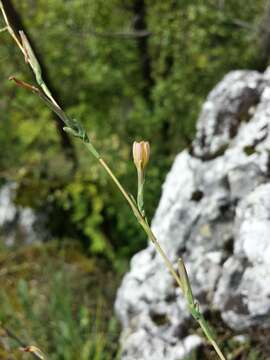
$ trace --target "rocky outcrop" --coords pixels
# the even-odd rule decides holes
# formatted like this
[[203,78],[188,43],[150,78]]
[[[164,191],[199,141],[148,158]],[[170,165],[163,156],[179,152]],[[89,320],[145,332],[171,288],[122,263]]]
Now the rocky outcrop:
[[[184,257],[195,296],[199,301],[203,309],[212,308],[220,312],[223,319],[231,328],[244,329],[251,325],[270,326],[270,184],[268,184],[270,171],[270,71],[263,74],[252,71],[236,71],[228,74],[214,89],[209,95],[203,107],[198,121],[196,137],[191,151],[185,150],[177,156],[164,184],[161,200],[152,223],[153,230],[171,260],[175,263],[180,255]],[[122,360],[178,360],[182,358],[202,341],[197,335],[187,336],[190,318],[179,290],[175,285],[159,256],[151,244],[132,258],[130,271],[126,275],[118,292],[115,308],[123,327],[122,338]]]
[[8,182],[0,188],[0,234],[1,238],[7,246],[11,246],[16,243],[21,245],[24,244],[28,244],[45,239],[48,233],[43,225],[44,220],[42,216],[35,213],[34,210],[28,207],[23,207],[16,204],[14,200],[16,196],[16,183],[12,182]]

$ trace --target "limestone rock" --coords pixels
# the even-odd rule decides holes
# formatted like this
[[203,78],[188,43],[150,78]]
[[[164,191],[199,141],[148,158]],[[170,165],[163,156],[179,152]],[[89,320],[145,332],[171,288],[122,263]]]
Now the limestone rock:
[[0,233],[6,245],[10,246],[15,244],[16,242],[20,244],[27,244],[39,241],[45,238],[45,228],[39,225],[42,224],[42,218],[35,213],[34,210],[28,207],[23,207],[15,204],[14,199],[16,192],[16,183],[12,182],[8,182],[0,188]]
[[235,233],[234,254],[225,262],[223,272],[218,284],[214,300],[216,304],[221,311],[224,319],[231,327],[238,329],[244,329],[252,325],[260,325],[260,327],[269,327],[270,323],[270,285],[270,244],[270,184],[264,184],[259,186],[240,202],[236,212],[235,225],[234,229]]
[[[164,184],[161,200],[152,223],[152,229],[171,260],[175,263],[180,255],[184,257],[190,277],[195,297],[199,300],[202,309],[213,308],[220,312],[225,322],[234,329],[244,329],[251,325],[270,326],[270,187],[268,183],[270,172],[270,70],[262,74],[252,71],[236,71],[228,74],[213,90],[208,96],[198,120],[197,131],[191,152],[185,150],[177,156]],[[182,297],[159,256],[150,243],[147,248],[135,255],[131,262],[131,269],[125,276],[119,289],[115,305],[116,312],[123,326],[122,341],[123,350],[122,360],[136,359],[175,360],[182,359],[189,351],[200,343],[200,339],[189,336],[187,332],[191,320]]]

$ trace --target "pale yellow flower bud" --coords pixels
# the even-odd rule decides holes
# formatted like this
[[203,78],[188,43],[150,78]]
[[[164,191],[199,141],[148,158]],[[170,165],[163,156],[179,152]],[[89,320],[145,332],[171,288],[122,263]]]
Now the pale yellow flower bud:
[[150,154],[150,147],[149,142],[145,141],[137,142],[135,141],[133,144],[133,158],[135,165],[136,166],[138,170],[144,170],[149,160]]

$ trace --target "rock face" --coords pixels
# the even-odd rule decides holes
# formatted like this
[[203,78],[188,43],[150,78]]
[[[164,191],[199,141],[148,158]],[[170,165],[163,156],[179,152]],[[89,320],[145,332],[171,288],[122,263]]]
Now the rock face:
[[27,244],[45,239],[45,231],[42,222],[43,221],[42,217],[35,214],[33,210],[30,208],[19,206],[14,203],[14,199],[16,192],[16,184],[12,182],[8,182],[0,188],[0,234],[4,241],[5,245],[11,246],[16,243],[23,244]]
[[[245,329],[251,325],[270,326],[270,185],[269,181],[270,167],[270,70],[262,74],[251,71],[235,71],[228,74],[214,89],[209,95],[203,107],[198,121],[196,137],[191,151],[184,151],[178,155],[165,181],[161,200],[152,223],[152,228],[170,259],[175,263],[180,255],[184,257],[195,296],[199,301],[203,309],[211,308],[221,312],[222,319],[231,327],[237,329]],[[150,243],[147,248],[133,257],[130,270],[126,275],[118,292],[115,306],[117,314],[123,326],[122,339],[123,352],[121,360],[179,360],[202,341],[196,336],[187,336],[187,331],[190,321],[183,299],[159,256]]]

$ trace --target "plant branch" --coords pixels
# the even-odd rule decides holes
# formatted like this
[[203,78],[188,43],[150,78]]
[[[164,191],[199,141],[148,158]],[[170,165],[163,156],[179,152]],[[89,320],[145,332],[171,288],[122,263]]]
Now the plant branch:
[[[52,111],[56,113],[65,125],[64,130],[76,137],[79,138],[104,169],[120,191],[130,207],[138,221],[148,237],[151,241],[162,258],[167,268],[180,288],[181,288],[184,296],[188,304],[188,308],[194,319],[198,322],[207,338],[215,350],[221,360],[226,360],[214,338],[214,336],[208,324],[199,309],[198,303],[193,298],[188,276],[182,259],[180,261],[179,276],[176,272],[172,263],[164,251],[151,229],[144,214],[139,210],[138,205],[127,192],[116,177],[109,166],[95,147],[91,142],[84,127],[75,119],[70,118],[61,108],[54,99],[46,85],[42,80],[37,61],[35,55],[32,50],[26,38],[22,36],[23,46],[21,50],[34,73],[40,89],[30,84],[12,77],[10,79],[14,81],[18,86],[30,91],[39,96],[42,100]],[[2,13],[4,9],[1,7]]]
[[3,330],[6,335],[11,339],[12,339],[17,342],[20,347],[20,351],[21,350],[24,352],[28,352],[36,359],[42,360],[46,360],[47,359],[44,353],[39,349],[35,346],[29,346],[8,328],[7,327],[0,324],[0,326]]
[[25,56],[24,50],[22,45],[18,39],[13,29],[10,24],[9,20],[4,9],[4,7],[2,1],[0,1],[0,7],[4,20],[6,24],[6,29],[14,40],[24,55]]
[[[42,56],[35,49],[35,42],[29,35],[21,17],[14,6],[12,0],[0,0],[0,9],[3,15],[7,31],[12,37],[23,54],[25,60],[31,67],[36,65],[36,72],[32,69],[36,77],[37,83],[42,87],[44,92],[50,97],[49,89],[55,95],[51,99],[57,106],[59,95],[58,97],[58,92],[50,78],[48,69],[44,64]],[[64,132],[58,117],[54,115],[53,117],[60,142],[66,158],[72,162],[73,171],[77,169],[78,161],[74,146],[69,136]]]
[[[84,144],[92,154],[96,158],[120,191],[129,205],[138,221],[148,237],[151,241],[162,258],[167,268],[180,288],[183,292],[186,299],[189,302],[185,293],[183,281],[178,275],[174,269],[173,265],[164,251],[148,224],[146,219],[137,207],[137,205],[118,180],[109,166],[89,140],[89,138],[84,128],[74,119],[69,118],[61,108],[55,105],[36,87],[13,77],[9,80],[13,80],[18,86],[31,91],[40,97],[45,103],[48,106],[59,116],[66,126],[64,127],[65,131],[69,132],[74,136],[80,138]],[[193,301],[192,304],[188,304],[189,309],[194,319],[198,322],[207,338],[215,350],[221,360],[226,360],[214,338],[214,337],[207,322],[204,318],[196,304]],[[185,275],[188,280],[187,272]]]

